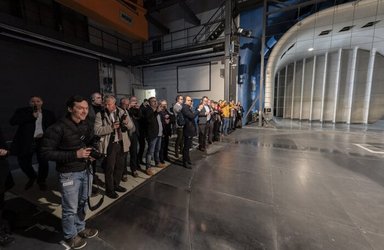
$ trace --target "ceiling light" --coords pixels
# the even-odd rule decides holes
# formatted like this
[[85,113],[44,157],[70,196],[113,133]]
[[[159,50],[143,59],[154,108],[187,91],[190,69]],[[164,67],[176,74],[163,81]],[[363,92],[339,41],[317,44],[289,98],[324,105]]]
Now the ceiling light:
[[307,51],[313,51],[315,49],[312,47],[307,49],[309,50]]

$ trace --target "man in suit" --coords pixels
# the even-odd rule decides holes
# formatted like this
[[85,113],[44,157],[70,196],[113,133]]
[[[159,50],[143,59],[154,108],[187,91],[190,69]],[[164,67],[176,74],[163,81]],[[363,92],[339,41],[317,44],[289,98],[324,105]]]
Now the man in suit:
[[192,110],[192,99],[190,96],[186,96],[185,99],[185,103],[182,108],[181,112],[184,117],[185,123],[183,130],[184,139],[183,158],[183,166],[186,168],[191,169],[192,167],[191,168],[192,163],[190,158],[189,151],[192,146],[192,138],[197,135],[196,134],[196,127],[194,119],[204,108],[204,104],[200,104],[198,108],[194,113]]
[[[27,176],[29,179],[25,186],[26,190],[32,187],[36,179],[39,186],[42,191],[47,190],[46,180],[48,173],[49,166],[47,161],[42,158],[40,153],[40,149],[43,135],[47,128],[56,121],[55,116],[51,111],[42,108],[43,104],[42,98],[38,96],[32,96],[30,99],[30,106],[18,109],[14,113],[10,121],[11,126],[17,125],[18,128],[12,143],[11,152],[16,155],[19,164],[22,170]],[[39,166],[37,175],[32,166],[32,158],[34,153],[36,153]]]
[[201,105],[203,105],[203,109],[201,109],[198,115],[199,136],[199,144],[198,149],[202,151],[206,151],[206,144],[208,132],[210,127],[211,113],[211,109],[208,104],[208,98],[209,97],[205,96],[201,99]]

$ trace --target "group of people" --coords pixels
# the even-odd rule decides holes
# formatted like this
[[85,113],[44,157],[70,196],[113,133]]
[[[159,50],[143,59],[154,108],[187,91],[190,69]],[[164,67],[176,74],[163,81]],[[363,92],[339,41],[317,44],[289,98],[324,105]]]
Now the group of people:
[[[189,96],[184,96],[178,95],[172,111],[175,116],[175,129],[177,137],[175,143],[175,154],[176,158],[179,158],[179,152],[183,152],[183,166],[190,169],[191,161],[189,155],[189,150],[192,145],[192,137],[198,134],[198,149],[202,151],[206,151],[207,144],[211,144],[215,141],[219,141],[221,135],[226,136],[230,131],[234,130],[238,127],[242,128],[242,116],[244,111],[239,101],[236,105],[234,101],[228,102],[224,100],[216,101],[211,100],[206,96],[202,97],[197,108],[193,110],[192,103],[192,98]],[[178,124],[179,119],[178,118],[181,114],[185,121],[185,125]]]
[[[85,238],[92,238],[98,234],[98,230],[85,227],[85,212],[88,198],[92,191],[92,183],[101,184],[95,173],[98,165],[103,168],[105,177],[105,195],[112,199],[119,198],[118,193],[127,192],[120,184],[128,179],[128,166],[133,177],[137,177],[142,164],[145,168],[141,170],[148,175],[154,175],[152,167],[164,168],[169,160],[168,153],[169,139],[174,133],[178,136],[175,141],[175,157],[178,159],[182,153],[182,162],[184,167],[191,168],[192,163],[189,153],[194,135],[199,135],[199,150],[205,150],[207,145],[220,138],[220,134],[227,135],[230,128],[234,129],[241,119],[243,110],[240,103],[221,101],[215,102],[204,96],[198,106],[194,109],[192,97],[177,95],[175,104],[168,110],[167,100],[157,100],[155,96],[145,100],[140,104],[135,96],[121,98],[118,105],[115,97],[111,95],[103,96],[97,92],[92,94],[90,102],[81,96],[71,96],[66,103],[67,114],[57,121],[53,112],[43,108],[43,99],[38,96],[32,96],[28,107],[17,109],[9,123],[18,127],[9,151],[0,132],[0,162],[1,166],[0,209],[4,208],[4,192],[14,184],[5,157],[11,153],[16,156],[21,169],[28,178],[25,189],[30,189],[36,181],[41,191],[47,190],[46,180],[49,168],[48,161],[54,161],[59,175],[59,189],[62,199],[62,226],[65,240],[70,248],[79,249],[86,245]],[[0,244],[7,244],[14,239],[3,232],[0,238]],[[37,174],[32,165],[32,158],[35,153],[39,165]]]

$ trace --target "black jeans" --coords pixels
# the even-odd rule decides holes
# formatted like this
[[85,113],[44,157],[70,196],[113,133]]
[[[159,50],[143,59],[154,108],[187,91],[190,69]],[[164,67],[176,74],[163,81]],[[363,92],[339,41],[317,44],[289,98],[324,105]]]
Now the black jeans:
[[192,138],[194,137],[191,137],[185,136],[184,139],[183,157],[183,162],[184,166],[189,160],[189,162],[191,161],[190,157],[189,150],[192,146]]
[[130,168],[132,173],[140,168],[138,154],[138,147],[139,137],[137,133],[135,131],[130,137],[131,144],[130,147]]
[[184,140],[183,132],[183,128],[181,127],[182,128],[177,128],[177,137],[175,143],[175,155],[178,156],[180,151],[181,154],[182,152],[183,154],[183,148],[184,144],[183,140]]
[[207,134],[207,128],[209,124],[199,124],[198,126],[199,130],[199,134],[198,138],[199,146],[200,149],[204,149],[206,148]]
[[162,137],[161,145],[159,157],[160,157],[160,162],[163,163],[166,161],[164,160],[169,160],[168,155],[169,138],[169,135],[168,137],[167,135]]
[[[30,153],[26,154],[18,155],[17,158],[19,164],[22,171],[26,174],[29,179],[36,179],[37,177],[37,182],[40,183],[44,183],[48,175],[49,167],[48,161],[47,161],[41,156],[40,151],[40,150],[42,139],[36,139],[33,145]],[[39,165],[37,175],[36,173],[32,166],[32,162],[33,154],[36,153],[37,160]]]
[[144,131],[140,131],[139,137],[138,139],[139,147],[139,151],[137,155],[138,160],[139,164],[141,162],[143,162],[143,158],[145,146],[145,140],[146,142],[145,138]]

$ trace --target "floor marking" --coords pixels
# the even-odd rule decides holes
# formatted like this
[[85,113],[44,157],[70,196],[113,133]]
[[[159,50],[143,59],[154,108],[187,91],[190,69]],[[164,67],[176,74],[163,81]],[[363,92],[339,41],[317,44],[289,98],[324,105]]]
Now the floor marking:
[[373,145],[365,144],[353,144],[371,153],[380,154],[384,154],[384,151],[377,151],[369,149],[368,147],[370,147]]

